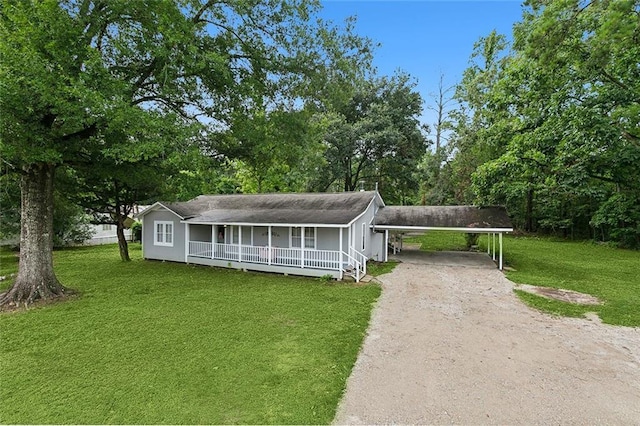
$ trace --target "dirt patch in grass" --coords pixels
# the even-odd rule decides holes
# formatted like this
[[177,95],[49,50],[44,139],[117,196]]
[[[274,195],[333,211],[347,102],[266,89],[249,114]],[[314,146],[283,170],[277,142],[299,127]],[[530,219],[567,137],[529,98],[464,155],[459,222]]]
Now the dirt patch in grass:
[[599,305],[603,303],[600,299],[591,295],[570,290],[539,286],[536,286],[524,284],[519,284],[516,289],[547,298],[564,302],[582,305]]

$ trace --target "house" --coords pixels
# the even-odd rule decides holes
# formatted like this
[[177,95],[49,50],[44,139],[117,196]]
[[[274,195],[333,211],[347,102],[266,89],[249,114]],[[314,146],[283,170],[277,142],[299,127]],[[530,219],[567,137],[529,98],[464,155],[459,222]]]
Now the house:
[[466,214],[475,213],[456,223],[442,221],[455,215],[457,211],[435,207],[430,208],[386,206],[377,191],[336,193],[239,194],[229,195],[203,195],[187,202],[173,203],[156,202],[137,216],[143,223],[142,241],[144,258],[250,270],[319,277],[328,275],[339,280],[348,274],[358,281],[366,274],[366,260],[386,261],[390,234],[414,230],[457,229],[466,232],[500,233],[511,232],[512,227],[503,207],[485,208],[483,214],[477,213],[483,209],[467,206]]
[[[90,224],[91,237],[83,242],[83,244],[88,245],[97,245],[117,243],[118,239],[116,229],[116,225],[112,224],[104,223],[106,224]],[[131,229],[127,228],[123,230],[125,237],[128,241],[132,239]]]
[[[86,245],[97,245],[117,243],[118,242],[117,231],[117,226],[112,223],[111,214],[105,213],[94,214],[94,219],[98,223],[91,223],[90,226],[91,237],[82,243]],[[128,217],[125,222],[124,236],[129,241],[133,240],[134,236],[130,227],[133,223],[133,219]],[[149,206],[145,205],[134,205],[132,211],[134,216],[139,214]]]

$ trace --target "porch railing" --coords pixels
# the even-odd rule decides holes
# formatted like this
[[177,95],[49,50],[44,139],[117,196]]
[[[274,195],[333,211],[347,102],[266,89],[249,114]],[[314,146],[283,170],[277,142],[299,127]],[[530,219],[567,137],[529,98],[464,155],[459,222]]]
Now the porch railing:
[[341,255],[340,251],[291,248],[253,246],[233,244],[226,244],[196,241],[189,241],[188,256],[242,262],[266,264],[281,266],[334,270],[341,270],[341,265],[340,259]]

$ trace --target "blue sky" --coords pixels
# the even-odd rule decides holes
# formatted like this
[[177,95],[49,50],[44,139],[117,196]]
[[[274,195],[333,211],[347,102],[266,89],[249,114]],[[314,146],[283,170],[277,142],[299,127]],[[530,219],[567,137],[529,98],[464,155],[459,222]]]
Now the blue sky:
[[[425,102],[430,102],[429,94],[437,90],[440,73],[445,75],[445,84],[452,85],[458,82],[467,66],[474,42],[494,29],[510,38],[513,24],[521,19],[521,2],[516,0],[473,1],[445,0],[436,1],[426,0],[400,1],[394,0],[322,0],[323,10],[320,16],[341,24],[347,16],[357,15],[356,32],[382,45],[375,52],[374,64],[380,75],[391,75],[399,68],[418,80],[418,88]],[[422,118],[429,125],[433,119],[433,115],[426,110]]]

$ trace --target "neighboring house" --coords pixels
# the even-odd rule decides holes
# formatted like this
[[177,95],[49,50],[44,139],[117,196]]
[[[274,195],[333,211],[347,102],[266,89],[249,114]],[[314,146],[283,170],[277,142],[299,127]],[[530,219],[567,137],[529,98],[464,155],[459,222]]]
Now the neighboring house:
[[[112,224],[91,224],[90,227],[92,234],[92,238],[85,240],[83,244],[88,245],[96,245],[117,243],[118,241],[116,231],[116,225]],[[126,228],[124,231],[125,238],[129,241],[131,240],[131,229]]]
[[[157,202],[137,215],[143,224],[142,241],[144,258],[250,270],[309,276],[329,276],[341,280],[347,274],[358,280],[366,274],[366,260],[386,261],[390,234],[416,230],[440,229],[438,220],[429,222],[431,216],[425,218],[419,210],[401,210],[417,208],[387,207],[377,191],[362,192],[223,195],[204,195],[187,202],[175,203]],[[490,208],[489,221],[475,220],[462,229],[466,232],[500,233],[511,232],[512,228],[504,208]],[[399,210],[411,213],[403,222],[397,222]],[[474,207],[465,207],[471,211],[484,210]],[[501,222],[495,227],[490,221]],[[384,215],[384,211],[397,214]],[[458,229],[449,225],[446,229]]]
[[[98,224],[90,224],[92,236],[90,239],[84,241],[83,244],[88,245],[96,245],[118,243],[117,232],[117,227],[115,224],[105,223],[100,223]],[[129,241],[133,241],[132,231],[130,227],[134,219],[128,218],[126,219],[124,232],[125,238]],[[134,215],[138,215],[149,206],[141,206],[135,205],[133,211]],[[98,219],[104,219],[106,222],[110,218],[109,214],[104,213],[99,215],[98,214]]]

